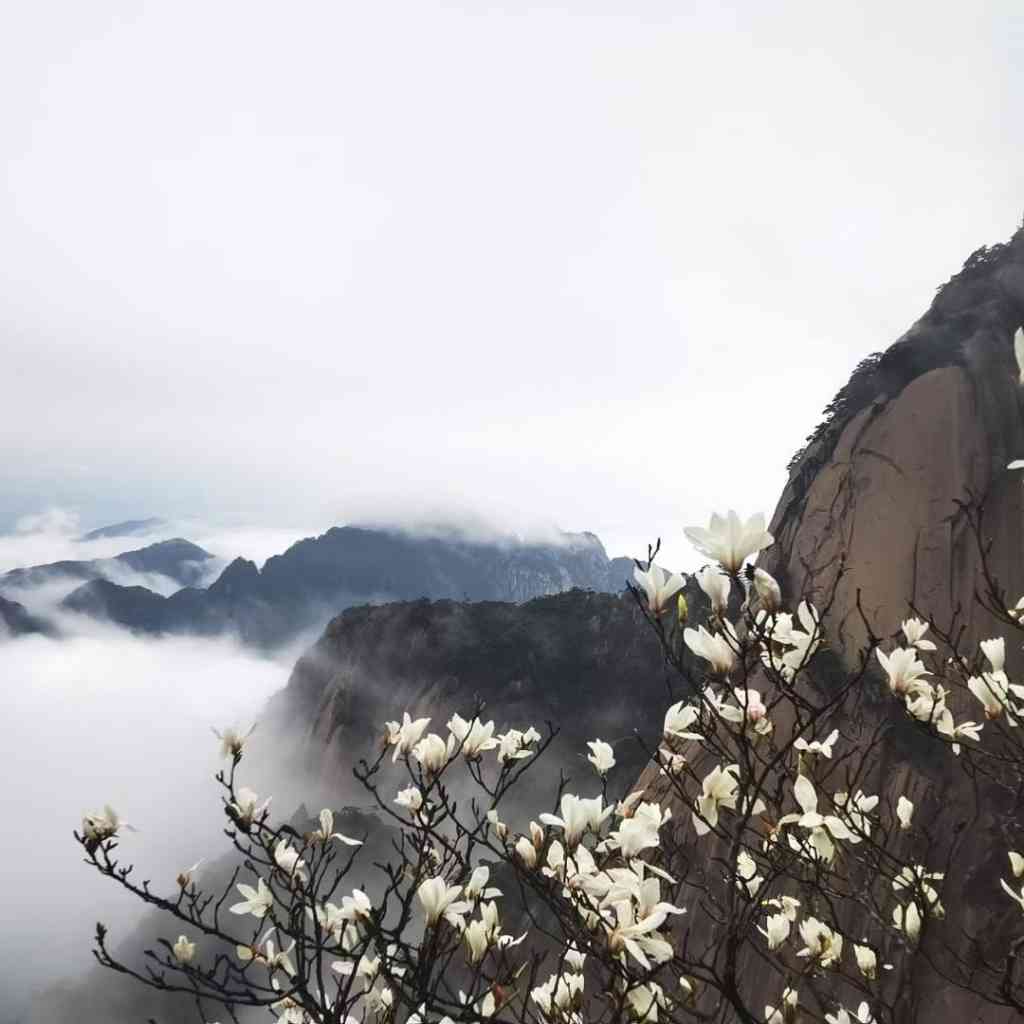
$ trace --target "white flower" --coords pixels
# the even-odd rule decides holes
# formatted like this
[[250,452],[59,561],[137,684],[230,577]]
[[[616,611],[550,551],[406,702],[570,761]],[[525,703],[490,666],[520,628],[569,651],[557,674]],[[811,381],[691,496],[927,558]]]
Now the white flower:
[[807,917],[799,924],[799,933],[806,946],[797,953],[797,957],[810,957],[818,961],[823,968],[838,962],[841,956],[843,944],[843,937],[821,921],[813,917]]
[[248,829],[254,821],[260,821],[268,811],[272,797],[268,797],[260,804],[258,794],[246,787],[242,787],[237,791],[236,800],[228,804],[228,814],[244,828]]
[[116,836],[120,828],[132,828],[125,823],[120,821],[116,811],[108,804],[104,808],[103,812],[91,812],[84,815],[82,821],[82,833],[89,846],[93,849],[101,843]]
[[990,664],[993,673],[998,673],[1004,671],[1005,661],[1005,641],[1003,637],[999,637],[981,641],[980,648]]
[[818,798],[812,783],[805,775],[799,775],[794,784],[793,790],[794,796],[802,811],[800,815],[793,814],[787,815],[780,819],[780,824],[788,824],[793,822],[810,831],[809,842],[814,851],[815,856],[827,863],[831,863],[835,853],[834,840],[850,840],[855,838],[841,818],[834,815],[823,815],[818,812],[817,807]]
[[506,761],[523,759],[532,756],[533,750],[527,749],[541,738],[539,733],[531,726],[524,732],[513,729],[508,730],[505,734],[498,736],[497,761],[503,765]]
[[299,857],[299,853],[291,845],[288,841],[282,839],[277,842],[274,849],[274,860],[277,865],[288,877],[304,883],[308,878],[305,862]]
[[464,894],[466,899],[474,901],[483,900],[492,900],[502,895],[501,890],[488,886],[490,872],[488,867],[480,864],[472,873],[469,881],[465,887]]
[[929,630],[929,624],[916,618],[911,618],[904,621],[901,626],[902,631],[907,642],[910,646],[920,651],[927,652],[935,651],[936,647],[934,643],[924,638],[924,634]]
[[697,706],[680,701],[670,707],[666,712],[664,719],[664,735],[693,740],[699,740],[703,738],[700,733],[691,731],[691,727],[699,720],[700,712]]
[[411,786],[399,791],[394,802],[407,810],[415,816],[423,808],[423,797],[421,791],[416,786]]
[[321,842],[326,843],[336,839],[345,845],[352,846],[361,846],[363,841],[350,838],[333,831],[334,825],[334,814],[330,809],[322,809],[319,815],[320,828],[312,833],[310,838],[314,842]]
[[807,755],[820,755],[827,758],[832,758],[832,748],[839,735],[838,730],[834,729],[824,741],[816,741],[808,742],[802,737],[797,738],[793,746]]
[[463,891],[462,886],[449,886],[441,876],[424,880],[416,891],[425,912],[427,927],[435,926],[442,917],[455,927],[462,929],[464,925],[464,915],[472,910],[472,904],[458,900]]
[[841,1007],[836,1014],[825,1014],[825,1021],[829,1024],[875,1024],[874,1018],[870,1012],[870,1008],[867,1002],[861,1002],[858,1009],[856,1017],[851,1017],[849,1013],[846,1009]]
[[778,1008],[766,1004],[765,1011],[766,1024],[791,1024],[795,1021],[798,1004],[798,994],[795,989],[788,987],[783,990],[781,1004]]
[[997,719],[1005,712],[1008,725],[1015,725],[1016,721],[1009,702],[1011,690],[1021,689],[1010,685],[1004,673],[1000,672],[986,673],[979,677],[970,677],[967,684],[969,691],[980,701],[983,706],[986,719],[992,720]]
[[608,843],[610,848],[618,848],[623,857],[630,858],[636,856],[641,850],[657,847],[659,843],[659,830],[671,817],[671,810],[667,808],[663,811],[657,803],[643,802],[630,817],[623,818],[618,828],[609,834]]
[[545,983],[531,990],[531,998],[540,1008],[544,1016],[550,1021],[560,1018],[580,1004],[584,987],[584,976],[576,971],[568,974],[551,975]]
[[773,536],[765,530],[764,514],[756,514],[743,524],[734,510],[730,510],[726,517],[713,514],[708,528],[688,527],[684,529],[684,534],[698,551],[717,562],[730,574],[736,574],[746,558],[775,543]]
[[541,822],[564,830],[565,843],[570,849],[576,846],[588,828],[596,833],[605,819],[613,813],[614,807],[602,808],[603,801],[601,796],[586,799],[567,793],[562,796],[560,803],[561,817],[546,813],[539,816]]
[[271,891],[263,882],[262,878],[257,878],[257,888],[240,883],[236,887],[244,898],[242,902],[235,904],[229,908],[230,912],[237,914],[252,914],[259,919],[263,917],[273,908],[273,896]]
[[769,915],[766,920],[766,928],[757,928],[767,940],[769,950],[775,950],[788,938],[791,928],[791,920],[784,914]]
[[508,825],[499,819],[497,808],[493,808],[487,811],[486,817],[490,825],[495,829],[495,833],[499,841],[504,842],[508,833]]
[[616,764],[613,749],[609,743],[599,739],[586,742],[591,751],[587,758],[592,764],[599,775],[604,776]]
[[1017,852],[1009,851],[1008,856],[1014,878],[1021,878],[1024,874],[1024,856]]
[[782,600],[780,587],[777,581],[765,570],[751,566],[746,566],[746,574],[756,595],[760,600],[763,610],[770,614],[779,610]]
[[[687,646],[696,655],[710,662],[712,672],[722,675],[728,674],[735,665],[735,650],[723,634],[711,634],[701,625],[698,629],[688,628],[684,629],[684,639]],[[730,624],[725,622],[726,629],[730,634],[734,644],[738,642]]]
[[411,752],[423,769],[429,775],[437,775],[444,767],[449,757],[455,752],[455,742],[451,736],[447,743],[439,734],[431,733],[417,742]]
[[894,908],[892,917],[895,927],[906,935],[911,942],[916,942],[919,936],[922,920],[916,903],[911,903],[905,908],[899,904]]
[[656,615],[661,614],[667,607],[668,602],[684,585],[684,579],[680,574],[676,573],[669,575],[658,566],[651,563],[647,571],[643,571],[638,567],[634,567],[634,580],[643,591],[646,597],[649,610]]
[[176,960],[182,964],[190,964],[194,958],[196,950],[196,944],[189,941],[186,935],[180,935],[172,948],[173,954]]
[[723,616],[727,609],[732,583],[730,577],[716,566],[706,564],[696,575],[696,579],[701,589],[710,600],[713,614]]
[[189,868],[179,872],[176,878],[176,882],[179,888],[186,889],[193,883],[194,874],[205,860],[202,858]]
[[876,649],[876,655],[888,677],[890,688],[893,693],[901,696],[919,691],[921,687],[921,678],[928,674],[926,667],[918,660],[916,648],[897,648],[888,656],[880,649]]
[[854,944],[854,952],[858,968],[867,980],[875,980],[877,972],[877,958],[873,949],[867,945]]
[[693,817],[695,833],[699,836],[705,835],[718,824],[719,808],[735,809],[737,801],[738,777],[739,769],[738,765],[731,765],[723,769],[721,765],[717,765],[704,779],[702,785],[702,794],[697,799]]
[[402,723],[392,721],[386,722],[388,744],[395,747],[392,759],[394,763],[401,756],[407,756],[419,741],[430,721],[430,717],[412,720],[408,712],[404,712]]
[[243,734],[234,728],[227,728],[222,732],[212,728],[213,733],[221,740],[221,753],[223,757],[236,759],[241,757],[245,743],[256,727],[255,722],[247,732]]
[[746,728],[752,728],[755,734],[762,736],[769,734],[774,727],[767,717],[767,708],[758,691],[741,687],[733,687],[733,695],[739,707],[734,707],[719,701],[711,694],[708,699],[714,706],[716,711],[722,718],[735,724],[741,724]]
[[911,821],[914,810],[914,804],[904,796],[900,795],[897,804],[896,812],[899,822],[901,830],[908,830],[911,826]]
[[479,758],[483,752],[499,747],[499,739],[493,736],[495,726],[493,720],[485,724],[480,722],[479,718],[474,718],[471,722],[467,722],[455,713],[447,724],[450,731],[456,742],[456,746],[461,743],[461,752],[467,760],[473,760]]
[[529,838],[522,836],[516,841],[515,848],[516,854],[526,867],[531,869],[537,866],[537,852],[536,848]]

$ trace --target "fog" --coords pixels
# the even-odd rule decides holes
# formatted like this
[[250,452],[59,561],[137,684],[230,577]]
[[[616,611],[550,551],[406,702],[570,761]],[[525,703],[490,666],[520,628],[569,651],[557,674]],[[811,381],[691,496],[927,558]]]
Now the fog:
[[[5,753],[6,773],[0,792],[0,818],[5,824],[0,866],[6,889],[0,908],[0,961],[18,970],[5,969],[3,1020],[18,1020],[31,991],[91,966],[90,941],[97,919],[112,926],[115,943],[140,916],[141,906],[84,866],[72,834],[83,814],[109,803],[139,831],[124,833],[121,854],[161,891],[172,891],[176,873],[203,857],[212,858],[225,849],[218,789],[211,779],[222,763],[211,727],[248,726],[259,717],[267,697],[284,685],[297,652],[288,650],[272,661],[258,657],[227,640],[143,639],[94,625],[59,641],[35,636],[0,643],[0,743]],[[275,777],[273,737],[257,728],[240,779],[265,793],[273,777],[275,801],[284,813],[304,794],[300,780]],[[72,631],[82,624],[66,620],[61,626]]]

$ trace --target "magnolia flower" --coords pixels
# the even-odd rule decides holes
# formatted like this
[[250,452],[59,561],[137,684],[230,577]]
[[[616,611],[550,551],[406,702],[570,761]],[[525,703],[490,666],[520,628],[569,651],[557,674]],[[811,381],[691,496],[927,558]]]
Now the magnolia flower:
[[417,890],[418,897],[424,909],[427,926],[432,928],[442,917],[455,927],[462,929],[464,923],[463,916],[472,910],[472,904],[458,899],[463,890],[462,886],[449,886],[441,876],[424,880]]
[[508,830],[507,824],[500,820],[498,814],[497,809],[493,808],[487,811],[486,817],[491,826],[494,827],[496,835],[499,841],[503,842],[507,836]]
[[580,1005],[584,987],[584,976],[576,971],[568,974],[551,975],[545,983],[531,990],[531,998],[540,1008],[544,1016],[549,1020],[553,1020],[566,1014]]
[[770,614],[778,611],[782,604],[781,590],[777,581],[765,570],[747,565],[746,570],[746,575],[755,593],[760,600],[763,610]]
[[483,752],[499,747],[499,739],[493,736],[495,726],[493,720],[485,724],[475,717],[471,722],[467,722],[455,713],[447,724],[449,729],[457,744],[461,744],[461,751],[467,760],[474,760],[479,758]]
[[400,756],[407,756],[419,741],[430,721],[429,717],[412,720],[408,712],[404,712],[402,723],[392,721],[386,722],[387,734],[386,740],[387,744],[395,747],[392,759],[395,763]]
[[192,884],[194,874],[205,860],[202,858],[189,868],[179,872],[176,878],[176,882],[179,888],[186,889]]
[[1009,704],[1010,691],[1015,691],[1023,688],[1010,686],[1005,674],[1001,672],[986,673],[979,677],[969,677],[967,685],[969,690],[983,706],[986,719],[993,720],[999,718],[1005,711],[1008,724],[1015,725],[1016,721]]
[[737,855],[736,868],[736,885],[746,895],[752,898],[758,891],[763,881],[763,877],[757,874],[757,864],[751,856],[745,849],[741,849]]
[[756,514],[743,524],[734,510],[730,510],[726,517],[713,514],[708,528],[688,527],[684,529],[684,534],[698,551],[717,562],[730,574],[736,574],[746,558],[775,543],[773,536],[765,530],[764,514]]
[[684,585],[684,579],[680,574],[676,573],[669,575],[658,566],[651,563],[647,571],[643,571],[638,567],[634,567],[634,580],[643,591],[646,597],[648,608],[655,615],[661,614],[667,607],[667,603]]
[[769,950],[775,951],[788,937],[791,929],[791,920],[784,914],[780,913],[767,916],[765,928],[758,928],[759,932],[766,938]]
[[604,741],[598,739],[586,742],[591,751],[587,759],[591,762],[597,773],[603,777],[616,763],[611,745]]
[[857,965],[863,976],[869,981],[875,980],[877,973],[877,958],[873,949],[869,946],[858,944],[854,944],[854,952]]
[[814,741],[808,742],[802,737],[797,738],[794,743],[794,747],[806,755],[819,755],[830,759],[832,756],[832,748],[839,735],[838,729],[834,729],[824,741]]
[[693,817],[695,833],[699,836],[705,835],[717,826],[720,806],[732,810],[736,809],[739,769],[738,765],[731,765],[723,769],[719,764],[702,781],[702,793],[697,799]]
[[868,1002],[862,1001],[858,1008],[856,1017],[851,1017],[849,1013],[846,1009],[841,1007],[836,1014],[830,1014],[826,1013],[825,1018],[827,1024],[875,1024],[874,1018],[871,1014]]
[[843,944],[842,935],[814,917],[807,917],[799,925],[799,933],[806,946],[797,953],[797,957],[809,957],[817,960],[822,967],[828,967],[838,962],[841,956]]
[[752,728],[755,734],[761,736],[769,734],[774,727],[767,717],[767,708],[758,691],[741,687],[734,687],[733,695],[740,707],[735,707],[711,699],[719,716],[730,722]]
[[660,964],[666,962],[673,957],[673,948],[669,942],[656,933],[670,913],[681,914],[686,911],[663,902],[641,914],[640,908],[636,908],[630,899],[615,901],[612,906],[616,921],[607,938],[609,951],[624,960],[627,953],[645,970],[650,970],[651,966],[648,955]]
[[508,730],[505,734],[498,736],[497,761],[502,764],[507,761],[522,759],[532,756],[533,752],[528,748],[542,737],[531,725],[525,732],[513,729]]
[[1020,892],[1015,892],[1013,888],[1004,880],[1000,878],[1000,885],[1009,896],[1021,905],[1022,910],[1024,910],[1024,887],[1022,887]]
[[880,649],[876,649],[876,655],[888,677],[890,688],[893,693],[900,695],[917,692],[921,687],[921,677],[928,674],[926,667],[917,659],[917,648],[897,648],[888,656]]
[[[1007,610],[1007,614],[1012,618],[1019,622],[1024,616],[1024,595],[1018,599],[1016,605],[1012,608]],[[1024,468],[1024,460],[1019,460],[1020,468]],[[1016,465],[1014,468],[1018,468]]]
[[274,859],[277,866],[290,878],[302,882],[307,881],[308,877],[305,861],[300,858],[299,854],[288,841],[282,839],[277,842],[274,849]]
[[894,907],[892,916],[895,927],[904,933],[911,942],[916,942],[920,933],[922,919],[916,903],[912,903],[904,908],[901,904]]
[[1024,856],[1017,852],[1009,851],[1008,856],[1014,878],[1021,878],[1024,874]]
[[979,646],[985,656],[989,662],[993,673],[998,673],[1004,671],[1005,659],[1005,641],[1003,637],[999,637],[981,641]]
[[796,921],[801,904],[799,900],[795,898],[784,895],[780,897],[768,899],[763,902],[765,906],[769,906],[777,908],[791,923]]
[[241,757],[245,743],[256,727],[255,722],[244,735],[234,728],[228,728],[221,732],[216,729],[211,729],[216,737],[221,740],[221,753],[223,757],[237,759]]
[[788,987],[783,990],[781,1004],[779,1008],[769,1005],[765,1005],[765,1016],[766,1024],[792,1024],[796,1019],[798,1003],[798,994],[795,989]]
[[565,950],[563,956],[564,961],[567,967],[574,971],[579,972],[583,971],[586,958],[586,954],[579,950],[575,943],[571,943]]
[[134,831],[133,827],[120,821],[116,811],[109,804],[104,807],[103,812],[91,812],[84,815],[82,821],[82,833],[89,849],[93,850],[103,842],[116,836],[120,828],[127,828]]
[[530,839],[525,836],[521,836],[516,842],[515,847],[515,852],[524,865],[530,869],[535,868],[537,863],[537,851]]
[[467,947],[467,956],[470,963],[474,965],[478,964],[482,961],[490,947],[494,944],[495,937],[482,920],[472,920],[466,927],[463,933],[463,938]]
[[677,737],[682,739],[699,740],[703,738],[701,733],[690,731],[692,726],[699,721],[700,711],[697,706],[680,701],[669,708],[666,712],[664,719],[664,735]]
[[[687,646],[694,654],[710,662],[712,672],[723,675],[731,671],[735,663],[735,651],[723,634],[711,634],[701,625],[698,629],[688,628],[684,629],[684,639]],[[734,643],[737,643],[735,635],[730,624],[725,623],[725,628],[729,632]]]
[[407,810],[415,816],[423,808],[423,797],[421,792],[417,786],[411,786],[398,792],[394,802]]
[[423,769],[428,775],[436,775],[442,770],[455,749],[454,737],[450,737],[447,743],[442,737],[435,733],[431,733],[417,742],[411,752]]
[[713,614],[721,616],[726,612],[732,584],[730,577],[716,566],[706,564],[696,575],[696,579],[701,589],[710,600]]
[[831,863],[835,853],[835,846],[833,840],[847,840],[855,838],[841,818],[834,815],[823,815],[818,812],[817,807],[818,798],[812,783],[805,775],[799,775],[794,784],[793,790],[794,796],[802,811],[800,815],[792,814],[784,816],[780,821],[780,825],[794,822],[810,831],[809,842],[817,857],[827,863]]
[[269,809],[272,797],[268,797],[260,804],[258,794],[246,787],[241,787],[236,794],[236,800],[228,804],[227,809],[228,814],[244,829],[250,828],[253,822],[262,819]]
[[567,793],[562,796],[560,803],[561,817],[546,813],[539,816],[541,823],[562,828],[566,845],[571,848],[575,847],[588,829],[597,832],[605,819],[613,813],[614,807],[602,808],[603,801],[601,796],[585,799]]
[[919,651],[926,652],[936,651],[936,645],[931,641],[923,638],[929,628],[929,624],[916,618],[911,618],[902,622],[901,629],[908,644]]
[[319,815],[320,828],[312,833],[310,837],[311,841],[327,843],[335,839],[348,846],[361,846],[363,841],[350,838],[333,831],[334,825],[334,814],[330,809],[322,809]]
[[910,866],[904,866],[894,879],[892,885],[894,891],[912,893],[923,899],[927,910],[934,916],[940,918],[944,916],[944,909],[937,891],[931,883],[943,879],[945,875],[941,872],[927,872],[921,864]]
[[911,820],[914,810],[914,804],[908,799],[902,795],[898,799],[896,811],[901,830],[908,830],[911,825]]
[[178,962],[182,964],[190,964],[194,958],[197,946],[194,942],[190,942],[186,935],[180,935],[172,948],[173,955]]
[[261,878],[257,878],[257,888],[241,883],[235,885],[245,900],[229,907],[229,911],[236,914],[252,914],[258,918],[263,918],[273,908],[273,894]]
[[672,816],[671,809],[662,810],[658,804],[650,802],[643,802],[630,817],[623,818],[618,829],[609,834],[608,843],[609,848],[618,848],[623,857],[629,858],[638,854],[642,850],[659,846],[659,830]]

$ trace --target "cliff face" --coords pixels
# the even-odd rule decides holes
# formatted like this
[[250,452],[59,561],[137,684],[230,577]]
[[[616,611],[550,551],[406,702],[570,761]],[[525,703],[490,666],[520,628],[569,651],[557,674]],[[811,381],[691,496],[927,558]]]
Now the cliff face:
[[[835,592],[824,623],[828,647],[852,671],[871,632],[890,637],[913,607],[941,627],[962,629],[961,648],[970,652],[982,638],[1007,632],[975,600],[981,562],[965,516],[957,504],[971,493],[985,502],[984,536],[991,542],[990,560],[1011,602],[1024,592],[1024,491],[1020,474],[1006,470],[1008,461],[1024,456],[1024,393],[1013,353],[1012,333],[1024,320],[1024,232],[1008,244],[976,254],[961,273],[940,290],[928,312],[889,350],[864,362],[830,408],[830,416],[791,465],[791,476],[770,525],[777,543],[762,554],[761,564],[779,578],[789,602],[805,594],[820,606]],[[933,844],[915,854],[940,870],[953,858],[945,898],[950,918],[998,950],[1019,930],[1019,911],[999,889],[998,878],[1006,873],[1005,852],[1020,840],[1024,808],[980,779],[977,795],[953,756],[915,733],[885,697],[880,670],[872,658],[866,683],[869,705],[888,731],[862,781],[867,792],[879,792],[885,805],[904,792],[917,804],[916,819],[932,829]],[[900,981],[898,1021],[1008,1021],[1013,1015],[949,985],[920,962]],[[722,853],[712,841],[693,842],[690,807],[674,806],[680,841],[706,858]],[[751,994],[780,988],[760,961],[749,961],[740,972]],[[956,719],[982,717],[976,701],[959,698],[950,705]],[[692,748],[686,753],[700,776],[713,767],[705,752]],[[1023,668],[1017,644],[1007,645],[1010,676]],[[653,794],[666,798],[663,785],[649,769],[643,779]],[[852,916],[838,923],[856,938],[864,923]]]
[[485,720],[493,718],[498,728],[534,726],[543,733],[546,721],[554,722],[562,730],[532,780],[538,804],[551,797],[561,769],[580,780],[593,773],[584,756],[587,741],[600,737],[614,744],[618,764],[613,775],[614,787],[625,787],[647,762],[637,735],[648,745],[657,740],[673,680],[665,671],[659,645],[629,594],[621,597],[574,591],[517,605],[506,603],[415,602],[349,609],[331,623],[320,640],[295,666],[287,688],[275,699],[271,715],[285,735],[304,738],[306,758],[325,781],[350,779],[352,764],[374,752],[383,734],[383,723],[407,710],[414,716],[429,715],[440,733],[451,712],[470,716],[478,699],[486,703]]

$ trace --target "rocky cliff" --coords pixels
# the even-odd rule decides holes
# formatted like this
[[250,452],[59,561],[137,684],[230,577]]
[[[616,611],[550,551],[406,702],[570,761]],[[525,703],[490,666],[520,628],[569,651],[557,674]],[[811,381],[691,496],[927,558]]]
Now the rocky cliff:
[[[1020,474],[1007,470],[1007,462],[1024,454],[1024,394],[1013,352],[1013,332],[1024,320],[1024,231],[1008,243],[974,253],[962,272],[941,288],[927,313],[888,350],[865,361],[828,409],[826,419],[791,465],[791,476],[769,526],[777,541],[760,562],[778,577],[793,603],[803,594],[820,603],[835,593],[825,624],[830,651],[852,671],[871,632],[882,638],[893,634],[912,606],[941,626],[961,629],[964,650],[1004,630],[975,598],[981,560],[959,501],[971,494],[985,501],[985,535],[1000,582],[1014,601],[1024,590],[1024,494]],[[928,863],[943,865],[949,855],[957,867],[945,896],[951,918],[997,948],[1019,930],[1020,912],[999,889],[998,878],[1005,873],[1005,853],[1021,835],[1024,807],[979,781],[977,793],[951,756],[915,742],[904,718],[891,710],[874,660],[865,686],[887,736],[865,778],[865,788],[891,801],[905,791],[935,835]],[[899,995],[898,1024],[923,1021],[1004,1021],[1013,1015],[953,988],[921,961]],[[740,971],[755,1003],[763,991],[778,986],[761,963],[750,961]],[[679,839],[687,846],[693,841],[689,807],[675,806]],[[699,749],[686,752],[699,775],[712,766]],[[980,716],[969,700],[951,705],[956,718]],[[653,794],[664,795],[664,786],[650,770],[643,778]],[[690,847],[712,858],[716,846],[703,841]],[[1015,648],[1007,661],[1012,674],[1022,666]],[[861,924],[851,918],[840,923],[855,935]]]

